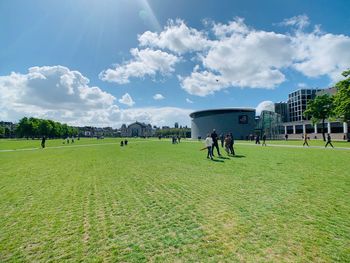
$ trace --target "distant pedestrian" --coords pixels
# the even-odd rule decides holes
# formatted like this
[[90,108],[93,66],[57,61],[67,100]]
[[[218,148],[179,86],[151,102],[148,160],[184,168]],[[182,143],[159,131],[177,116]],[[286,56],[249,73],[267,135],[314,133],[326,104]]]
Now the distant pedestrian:
[[232,141],[230,136],[228,133],[225,138],[225,150],[229,156],[230,153],[231,155],[231,151],[230,149]]
[[41,142],[41,147],[44,149],[45,148],[46,138],[47,137],[43,136]]
[[212,134],[211,132],[211,137],[213,141],[213,145],[212,154],[214,157],[214,148],[218,149],[217,150],[218,156],[221,156],[220,151],[218,145],[218,136],[215,129],[214,128]]
[[263,143],[262,141],[262,146],[267,146],[266,143],[266,134],[264,133],[262,137]]
[[303,135],[303,139],[304,141],[303,146],[305,146],[305,144],[309,147],[308,141],[308,137],[306,133]]
[[120,143],[121,148],[122,147],[124,146],[124,142],[122,140]]
[[176,144],[177,143],[177,139],[176,136],[173,135],[172,138],[172,144]]
[[67,144],[69,144],[69,137],[66,138]]
[[329,145],[333,148],[335,147],[332,145],[331,138],[330,134],[327,134],[327,142],[325,146],[325,148]]
[[229,134],[231,141],[231,142],[229,146],[231,146],[229,148],[232,155],[235,155],[235,152],[233,147],[234,143],[234,138],[232,133]]
[[205,141],[205,145],[207,149],[207,158],[211,158],[209,159],[213,160],[212,147],[213,149],[213,140],[210,134],[208,133],[206,138]]
[[74,137],[72,137],[71,140],[72,143],[74,143]]
[[226,138],[225,139],[224,134],[221,134],[220,137],[221,145],[222,149],[224,146],[224,142]]
[[181,137],[179,136],[177,138],[179,144],[181,140]]
[[258,135],[256,135],[255,142],[255,144],[260,144],[260,136]]
[[126,138],[124,141],[124,145],[127,146],[128,142],[128,140]]
[[288,134],[285,134],[285,139],[287,142],[288,138]]

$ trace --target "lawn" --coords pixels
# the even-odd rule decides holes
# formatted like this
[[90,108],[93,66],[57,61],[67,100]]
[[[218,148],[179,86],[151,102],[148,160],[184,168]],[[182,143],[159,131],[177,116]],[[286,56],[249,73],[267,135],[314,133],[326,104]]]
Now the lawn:
[[[47,142],[48,149],[38,150],[0,152],[0,262],[92,261],[154,262],[216,262],[220,261],[235,262],[350,262],[350,150],[272,147],[256,147],[240,144],[236,147],[237,157],[216,158],[216,162],[206,159],[206,152],[198,150],[204,146],[199,142],[182,142],[174,146],[167,140],[130,140],[128,147],[120,147],[118,139],[93,140],[83,139],[72,145],[63,145],[61,140]],[[0,141],[0,149],[17,149],[38,147],[41,141]]]

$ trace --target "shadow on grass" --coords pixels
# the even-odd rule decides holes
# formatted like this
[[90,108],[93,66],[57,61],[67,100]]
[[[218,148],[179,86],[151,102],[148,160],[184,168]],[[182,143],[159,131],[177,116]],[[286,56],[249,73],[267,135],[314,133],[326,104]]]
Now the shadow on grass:
[[234,155],[230,157],[234,158],[244,158],[247,156],[243,155]]
[[222,159],[231,159],[228,157],[220,156],[217,158]]
[[215,162],[219,162],[223,163],[225,161],[217,159],[212,159],[211,161]]

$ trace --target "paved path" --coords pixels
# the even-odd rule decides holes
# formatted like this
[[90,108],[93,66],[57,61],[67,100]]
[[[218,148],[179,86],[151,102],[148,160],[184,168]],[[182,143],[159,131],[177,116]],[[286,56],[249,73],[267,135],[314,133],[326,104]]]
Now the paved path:
[[[277,147],[294,148],[308,148],[323,149],[328,150],[326,149],[337,150],[350,150],[350,147],[337,147],[333,148],[329,146],[330,147],[325,148],[324,146],[309,146],[295,145],[271,144],[267,144],[267,147]],[[253,146],[258,147],[262,147],[261,145],[253,143],[252,144],[248,143],[234,143],[238,145]]]
[[[312,146],[306,147],[299,145],[293,145],[273,144],[267,144],[267,147],[274,147],[295,148],[303,148],[307,149],[309,148],[314,149],[335,150],[350,150],[350,147],[339,147],[333,148],[329,147],[325,148],[324,146]],[[54,149],[67,148],[72,147],[70,148],[87,147],[99,146],[112,145],[120,145],[120,141],[115,143],[108,143],[86,144],[80,144],[61,146],[49,146],[45,148],[48,149]],[[10,149],[0,150],[0,154],[2,152],[11,152],[26,151],[30,151],[41,150],[41,146],[36,148],[30,148],[14,149]],[[172,142],[162,139],[164,140],[155,140],[135,141],[131,143],[143,143],[151,141],[156,142],[165,142],[170,144]],[[262,147],[261,144],[259,145],[252,143],[246,143],[236,142],[235,145],[249,146],[258,147]],[[194,143],[199,142],[196,140],[182,140],[180,144],[184,142],[187,143]]]
[[[81,144],[62,146],[49,146],[44,149],[52,149],[69,148],[87,147],[97,146],[110,145],[118,145],[121,143],[119,142],[117,143],[107,143],[89,144]],[[41,147],[37,147],[39,148],[28,148],[16,149],[12,149],[0,150],[0,152],[13,152],[24,151],[28,151],[41,150]]]

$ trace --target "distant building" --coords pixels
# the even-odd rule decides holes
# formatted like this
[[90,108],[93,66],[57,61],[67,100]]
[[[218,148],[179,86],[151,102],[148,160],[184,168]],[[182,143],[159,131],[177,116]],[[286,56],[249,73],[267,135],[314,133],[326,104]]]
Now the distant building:
[[148,137],[153,136],[153,130],[151,125],[149,124],[142,123],[138,122],[135,122],[127,126],[124,123],[122,126],[120,130],[122,138],[123,137]]
[[249,108],[224,108],[222,109],[218,109],[204,110],[191,113],[190,116],[192,118],[191,125],[191,135],[192,139],[196,139],[200,137],[205,138],[207,134],[212,132],[215,128],[218,135],[223,134],[227,134],[232,132],[235,139],[243,139],[253,133],[255,128],[255,109]]
[[296,121],[309,120],[303,116],[303,114],[307,107],[307,102],[315,98],[317,92],[321,91],[321,89],[299,89],[289,94],[288,99],[289,121],[293,122]]
[[[322,126],[320,123],[314,124],[312,122],[309,118],[304,118],[304,113],[307,108],[307,103],[311,100],[320,95],[328,94],[332,96],[336,93],[336,88],[328,88],[326,89],[300,89],[289,94],[287,104],[288,114],[287,118],[284,113],[285,109],[285,105],[281,102],[275,111],[281,115],[282,123],[284,129],[283,134],[288,134],[290,138],[301,138],[302,135],[306,133],[308,134],[310,138],[322,139]],[[350,134],[350,127],[349,122],[344,122],[337,120],[326,120],[325,133],[330,133],[333,139],[347,139]]]
[[285,102],[274,103],[275,113],[276,113],[280,115],[282,123],[283,122],[288,122],[289,120],[289,115],[288,104],[289,103]]

